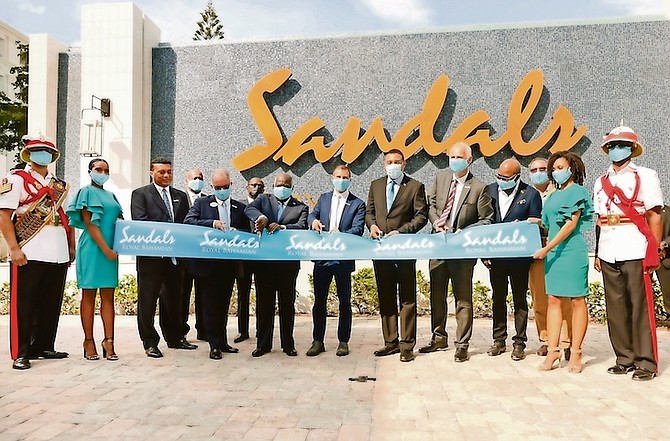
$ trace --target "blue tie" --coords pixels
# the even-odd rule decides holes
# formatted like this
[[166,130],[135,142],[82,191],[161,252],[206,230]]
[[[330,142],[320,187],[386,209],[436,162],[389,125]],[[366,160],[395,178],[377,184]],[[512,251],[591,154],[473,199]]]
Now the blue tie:
[[226,202],[224,202],[220,204],[219,208],[219,212],[220,220],[225,224],[225,228],[224,231],[228,231],[230,229],[229,220],[229,212],[228,207]]
[[285,208],[285,206],[283,202],[278,201],[278,213],[277,220],[278,222],[281,218]]
[[169,221],[173,223],[174,222],[174,218],[172,210],[172,205],[169,198],[166,187],[162,189],[162,195],[163,201],[165,205],[169,215]]
[[395,181],[391,180],[389,183],[387,193],[387,213],[390,212],[391,207],[393,203],[395,195]]

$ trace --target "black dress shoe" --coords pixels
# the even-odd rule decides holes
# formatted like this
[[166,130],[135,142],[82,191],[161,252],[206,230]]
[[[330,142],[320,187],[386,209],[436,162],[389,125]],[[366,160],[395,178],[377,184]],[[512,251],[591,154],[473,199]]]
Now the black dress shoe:
[[490,356],[496,356],[500,355],[506,351],[506,346],[504,342],[495,342],[489,349],[486,353]]
[[542,344],[538,349],[536,353],[539,356],[546,356],[548,353],[548,345],[546,344]]
[[398,344],[394,344],[396,345],[386,345],[385,347],[375,351],[374,354],[376,356],[386,356],[396,354],[400,352],[400,349]]
[[454,361],[457,362],[464,362],[468,360],[468,349],[466,348],[457,348],[454,355]]
[[252,357],[260,357],[270,352],[270,350],[266,350],[261,348],[256,348],[252,353]]
[[249,339],[249,335],[247,334],[243,334],[239,333],[241,334],[236,335],[234,339],[235,344],[236,343],[239,343]]
[[340,342],[337,349],[336,354],[338,357],[345,356],[349,355],[349,350],[348,343],[346,342]]
[[311,346],[306,353],[306,355],[312,357],[312,356],[316,356],[323,352],[325,352],[325,347],[323,343],[323,342],[314,340],[316,341],[313,341]]
[[414,354],[412,350],[401,350],[400,353],[400,361],[403,362],[409,362],[414,360],[415,358]]
[[429,344],[425,346],[420,348],[419,351],[421,353],[431,353],[440,350],[445,350],[449,347],[446,341],[439,341],[431,340]]
[[209,358],[215,360],[221,360],[222,358],[222,351],[218,349],[212,349],[209,354]]
[[511,359],[515,361],[519,361],[524,359],[525,357],[525,347],[521,345],[513,345],[513,350],[511,355]]
[[224,353],[238,353],[239,351],[239,349],[231,346],[229,345],[224,345],[221,350]]
[[25,370],[30,369],[31,365],[31,364],[28,357],[18,357],[13,363],[12,368],[14,369],[21,370]]
[[607,373],[615,375],[624,375],[635,370],[635,366],[634,365],[628,366],[617,364],[615,364],[615,365],[607,369]]
[[183,339],[176,342],[170,343],[167,344],[168,348],[175,349],[194,350],[198,348],[198,346],[190,343],[184,339]]
[[636,381],[648,381],[652,380],[655,376],[655,373],[649,370],[642,368],[636,368],[632,376],[632,379]]
[[296,352],[295,348],[287,348],[289,349],[284,349],[283,351],[287,356],[294,357],[298,355],[297,350]]
[[33,360],[41,358],[46,359],[63,359],[68,357],[70,353],[51,350],[44,350],[46,351],[35,352],[37,353],[30,354],[28,358]]
[[145,353],[148,357],[153,358],[159,358],[163,357],[163,356],[162,352],[158,349],[158,347],[153,346],[155,347],[150,347],[146,349],[145,348]]

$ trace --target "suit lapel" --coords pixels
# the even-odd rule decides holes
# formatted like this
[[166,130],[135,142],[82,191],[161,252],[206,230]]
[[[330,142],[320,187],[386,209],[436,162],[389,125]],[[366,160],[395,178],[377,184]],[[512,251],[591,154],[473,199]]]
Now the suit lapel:
[[517,207],[519,203],[519,201],[525,198],[525,185],[522,184],[524,183],[520,183],[515,195],[509,208],[503,220],[503,221],[512,215]]
[[[465,200],[466,200],[471,189],[471,180],[473,175],[469,173],[465,181],[458,201],[454,209],[455,210],[453,218],[453,224],[454,226],[458,223],[456,221],[463,204]],[[453,184],[453,179],[452,182]]]
[[[163,198],[161,194],[158,190],[155,185],[151,184],[151,189],[150,193],[154,199],[154,201],[157,205],[161,207],[161,209],[165,214],[168,220],[170,218],[170,214],[163,200]],[[168,197],[171,201],[171,196],[169,190],[169,186],[168,188]]]
[[333,192],[328,192],[323,199],[323,204],[322,209],[323,213],[320,218],[326,222],[322,222],[326,231],[330,231],[330,221],[331,223],[330,214],[333,195]]

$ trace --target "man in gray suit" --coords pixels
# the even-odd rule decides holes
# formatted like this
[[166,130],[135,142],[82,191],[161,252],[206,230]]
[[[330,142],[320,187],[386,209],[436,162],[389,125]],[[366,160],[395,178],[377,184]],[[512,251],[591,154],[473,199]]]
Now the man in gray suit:
[[[492,223],[493,213],[490,196],[486,190],[486,185],[474,177],[468,170],[473,160],[470,146],[462,141],[453,145],[448,151],[449,161],[449,169],[438,173],[428,195],[429,217],[434,233],[453,233],[474,225],[485,225]],[[429,264],[430,274],[432,339],[428,345],[419,349],[420,353],[429,353],[448,348],[446,326],[447,312],[447,290],[450,278],[456,301],[456,314],[457,328],[455,341],[456,349],[454,360],[459,363],[468,360],[468,349],[473,326],[472,291],[472,278],[476,259],[443,260],[439,259],[432,259]]]

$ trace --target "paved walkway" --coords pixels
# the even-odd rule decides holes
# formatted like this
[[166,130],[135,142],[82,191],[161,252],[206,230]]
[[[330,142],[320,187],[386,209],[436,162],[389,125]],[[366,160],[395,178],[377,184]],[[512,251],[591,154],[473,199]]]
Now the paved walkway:
[[[396,356],[378,359],[371,353],[381,345],[380,326],[377,318],[355,318],[350,357],[336,358],[335,321],[329,321],[327,352],[312,358],[304,355],[311,342],[311,317],[297,317],[295,334],[300,356],[291,359],[278,350],[255,360],[250,354],[255,345],[251,340],[238,345],[241,354],[224,354],[223,361],[210,361],[205,343],[197,351],[175,351],[161,345],[166,357],[156,360],[144,356],[137,334],[135,317],[117,317],[116,349],[121,358],[118,362],[84,361],[80,355],[82,336],[78,316],[63,316],[56,348],[72,353],[67,360],[34,360],[32,369],[24,372],[11,370],[6,337],[0,340],[0,440],[27,439],[88,440],[98,438],[141,440],[201,439],[298,441],[415,440],[559,440],[666,439],[670,374],[664,372],[670,363],[670,333],[659,328],[661,375],[652,382],[636,383],[628,377],[613,377],[604,371],[614,362],[605,327],[597,325],[590,326],[584,348],[585,370],[580,374],[569,374],[565,368],[545,373],[537,370],[541,359],[535,355],[536,339],[529,341],[528,357],[519,363],[511,360],[508,352],[498,357],[486,356],[491,325],[489,320],[476,320],[469,363],[453,363],[453,350],[418,356],[414,362],[401,364]],[[419,345],[429,340],[429,318],[419,318]],[[365,375],[377,378],[376,382],[349,382],[348,378]],[[0,334],[7,336],[7,316],[0,316]],[[453,335],[454,320],[450,318],[450,331]],[[236,334],[231,322],[230,336]]]

